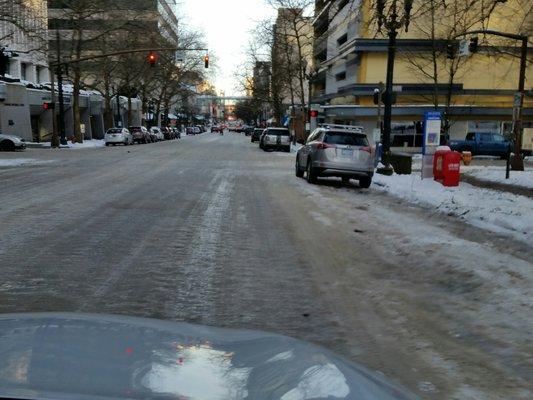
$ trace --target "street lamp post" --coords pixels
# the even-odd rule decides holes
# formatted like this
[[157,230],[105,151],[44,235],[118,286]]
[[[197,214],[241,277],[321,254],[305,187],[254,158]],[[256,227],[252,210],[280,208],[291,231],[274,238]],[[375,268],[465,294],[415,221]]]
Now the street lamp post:
[[393,91],[394,67],[396,48],[396,41],[399,30],[403,27],[408,31],[410,20],[410,16],[413,4],[413,0],[403,0],[403,15],[398,14],[398,3],[402,0],[377,0],[376,5],[375,12],[378,24],[378,31],[385,27],[388,38],[388,51],[385,95],[383,99],[384,107],[383,148],[383,154],[382,159],[383,167],[377,169],[378,173],[390,175],[394,172],[390,164],[390,154],[392,115]]

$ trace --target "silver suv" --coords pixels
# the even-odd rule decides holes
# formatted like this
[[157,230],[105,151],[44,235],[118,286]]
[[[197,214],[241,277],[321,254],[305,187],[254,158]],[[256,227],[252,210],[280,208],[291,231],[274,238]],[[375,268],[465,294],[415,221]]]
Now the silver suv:
[[268,151],[270,149],[279,150],[283,150],[286,152],[290,152],[291,140],[290,133],[287,128],[277,127],[270,127],[265,129],[260,139],[260,146],[264,151]]
[[311,133],[304,146],[297,152],[295,168],[297,178],[305,175],[309,183],[315,183],[319,176],[330,176],[341,177],[344,182],[354,179],[359,180],[360,187],[366,188],[370,186],[374,171],[374,152],[362,127],[358,127],[346,125],[322,125]]

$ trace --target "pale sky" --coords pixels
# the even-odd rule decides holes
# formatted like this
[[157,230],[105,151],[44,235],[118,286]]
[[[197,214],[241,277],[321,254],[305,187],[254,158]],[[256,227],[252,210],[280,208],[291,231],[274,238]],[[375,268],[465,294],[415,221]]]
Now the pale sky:
[[250,38],[249,31],[254,28],[257,22],[275,15],[275,11],[262,0],[182,0],[177,3],[182,16],[180,20],[184,25],[204,32],[210,53],[216,54],[218,70],[214,83],[218,91],[224,90],[226,95],[237,94],[239,86],[233,75],[235,70],[241,69],[246,59],[244,53]]

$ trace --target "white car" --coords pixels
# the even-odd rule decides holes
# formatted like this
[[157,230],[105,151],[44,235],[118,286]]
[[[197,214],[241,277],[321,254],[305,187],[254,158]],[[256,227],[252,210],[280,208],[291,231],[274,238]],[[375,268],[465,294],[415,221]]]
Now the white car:
[[1,134],[0,132],[0,150],[4,151],[25,150],[26,146],[25,140],[15,135]]
[[151,127],[150,130],[151,134],[155,137],[155,141],[163,141],[164,139],[164,135],[160,128],[158,127]]
[[125,146],[133,144],[133,138],[131,134],[128,129],[124,128],[111,128],[106,132],[105,137],[105,142],[106,146],[119,144],[123,144]]

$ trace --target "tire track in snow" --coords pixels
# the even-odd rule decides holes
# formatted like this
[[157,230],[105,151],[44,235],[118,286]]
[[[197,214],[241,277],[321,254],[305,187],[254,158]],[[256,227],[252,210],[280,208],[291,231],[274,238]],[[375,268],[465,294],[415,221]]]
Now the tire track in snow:
[[[215,320],[215,288],[213,287],[216,270],[219,266],[217,254],[221,242],[222,232],[222,219],[229,209],[231,204],[231,195],[234,185],[234,176],[228,175],[227,171],[219,171],[214,177],[209,186],[215,189],[202,195],[201,199],[184,224],[189,228],[196,227],[196,231],[190,240],[191,247],[189,255],[179,262],[179,269],[185,277],[184,287],[176,288],[176,294],[165,306],[165,314],[171,316],[172,319],[194,315],[203,325]],[[205,211],[201,211],[205,206]]]

